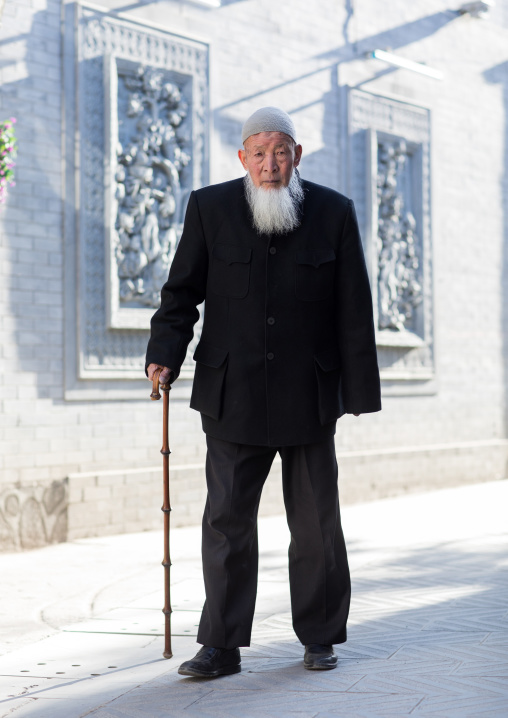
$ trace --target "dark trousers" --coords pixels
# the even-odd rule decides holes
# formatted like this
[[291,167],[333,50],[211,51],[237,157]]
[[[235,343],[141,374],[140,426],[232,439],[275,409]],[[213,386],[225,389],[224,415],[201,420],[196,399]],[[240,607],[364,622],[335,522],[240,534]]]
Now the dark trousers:
[[320,443],[277,448],[236,444],[207,436],[208,449],[206,467],[208,494],[203,520],[202,554],[206,597],[197,638],[199,644],[227,648],[250,645],[251,631],[256,599],[258,562],[257,515],[262,489],[277,450],[281,456],[284,499],[291,540],[288,552],[292,615],[295,633],[303,644],[318,643],[329,645],[346,641],[346,626],[350,601],[350,580],[346,549],[341,526],[337,483],[338,473],[333,436]]

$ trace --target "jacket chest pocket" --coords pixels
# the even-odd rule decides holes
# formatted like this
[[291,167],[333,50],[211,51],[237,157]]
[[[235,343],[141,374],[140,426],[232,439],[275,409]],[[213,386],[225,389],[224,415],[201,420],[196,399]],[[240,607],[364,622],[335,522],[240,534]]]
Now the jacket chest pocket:
[[333,290],[336,260],[334,251],[331,249],[322,249],[300,250],[296,252],[296,294],[298,298],[304,301],[316,301],[326,299],[332,295]]
[[239,246],[217,244],[213,246],[209,277],[209,287],[212,292],[220,296],[239,299],[246,297],[249,289],[251,256],[252,252],[251,248]]

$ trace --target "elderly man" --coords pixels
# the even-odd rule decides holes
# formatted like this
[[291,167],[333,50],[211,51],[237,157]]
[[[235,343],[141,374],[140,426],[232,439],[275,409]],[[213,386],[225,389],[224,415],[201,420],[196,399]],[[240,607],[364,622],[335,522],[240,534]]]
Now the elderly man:
[[147,375],[151,379],[156,368],[162,366],[161,381],[176,380],[199,314],[196,307],[206,299],[202,336],[194,354],[196,368],[190,405],[200,412],[207,443],[206,475],[208,495],[204,514],[202,552],[206,599],[196,640],[203,646],[194,659],[184,662],[178,671],[183,675],[208,678],[241,671],[240,647],[249,645],[257,588],[257,512],[262,488],[277,451],[281,456],[284,499],[290,532],[289,566],[293,628],[305,648],[304,667],[311,670],[332,669],[338,662],[332,646],[345,641],[350,598],[350,578],[340,518],[334,438],[337,419],[345,413],[360,414],[380,410],[380,389],[373,324],[371,295],[353,202],[335,191],[301,179],[297,169],[302,153],[291,118],[277,107],[259,109],[244,123],[239,158],[246,172],[246,177],[194,191],[189,200],[183,233],[162,296],[161,306],[152,319],[152,331],[147,353]]

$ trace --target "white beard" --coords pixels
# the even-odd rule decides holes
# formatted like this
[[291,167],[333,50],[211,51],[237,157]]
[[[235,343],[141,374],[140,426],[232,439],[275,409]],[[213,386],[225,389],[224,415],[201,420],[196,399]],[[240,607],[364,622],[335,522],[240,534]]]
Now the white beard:
[[254,227],[259,234],[284,234],[292,231],[300,225],[301,206],[304,196],[302,185],[298,172],[294,170],[288,186],[275,189],[267,189],[255,186],[250,175],[246,174],[244,182],[246,198],[252,213]]

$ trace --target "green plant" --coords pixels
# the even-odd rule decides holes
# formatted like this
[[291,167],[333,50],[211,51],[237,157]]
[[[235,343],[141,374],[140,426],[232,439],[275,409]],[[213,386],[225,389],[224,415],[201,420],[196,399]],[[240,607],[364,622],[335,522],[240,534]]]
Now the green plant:
[[14,125],[16,122],[16,118],[12,117],[8,120],[0,123],[0,203],[5,202],[7,195],[7,187],[15,185],[14,178],[14,160],[17,150],[16,140],[14,132]]

